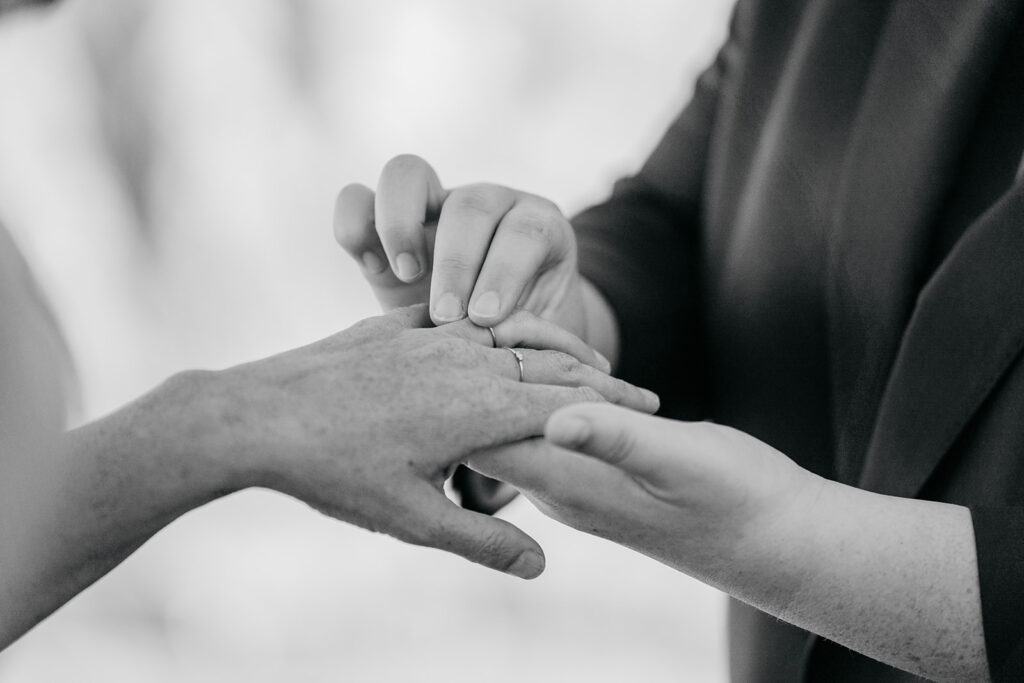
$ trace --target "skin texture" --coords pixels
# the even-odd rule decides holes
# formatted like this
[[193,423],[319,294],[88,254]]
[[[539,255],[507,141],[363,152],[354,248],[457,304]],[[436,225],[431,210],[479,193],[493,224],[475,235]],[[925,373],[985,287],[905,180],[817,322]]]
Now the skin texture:
[[535,440],[473,457],[472,468],[515,485],[544,513],[572,527],[622,544],[724,591],[775,616],[899,668],[936,680],[987,680],[973,531],[969,511],[959,506],[878,495],[828,481],[801,469],[777,450],[737,430],[710,423],[687,423],[652,417],[609,405],[579,404],[558,410],[546,424],[546,440]]
[[182,373],[111,416],[59,437],[49,423],[16,439],[2,438],[0,493],[4,514],[0,540],[0,648],[9,643],[112,568],[173,519],[215,498],[249,487],[268,487],[296,497],[327,515],[413,543],[454,552],[480,564],[524,578],[534,578],[544,569],[543,553],[534,540],[505,521],[463,510],[446,499],[441,486],[454,467],[472,454],[541,434],[545,420],[555,409],[574,402],[606,399],[651,412],[657,409],[656,396],[612,378],[579,359],[595,362],[593,354],[578,338],[523,312],[494,327],[499,344],[524,347],[525,381],[520,383],[518,364],[506,349],[492,347],[491,333],[468,322],[430,329],[425,305],[371,319],[315,344],[223,371]]
[[[481,183],[445,190],[432,166],[415,155],[399,155],[385,164],[375,191],[361,184],[349,184],[337,194],[333,229],[338,242],[360,266],[383,310],[429,302],[431,319],[439,326],[468,318],[480,326],[493,326],[517,310],[527,310],[572,332],[602,354],[602,362],[612,368],[618,354],[618,328],[610,308],[598,291],[578,273],[576,239],[570,224],[555,203],[538,196],[492,184]],[[473,472],[461,471],[456,481],[463,498],[483,510],[497,511],[516,496],[515,488],[482,478]]]
[[[973,530],[969,511],[965,507],[876,495],[818,478],[767,445],[741,432],[717,425],[674,422],[600,405],[580,405],[558,411],[547,424],[547,440],[533,440],[472,457],[472,468],[521,489],[543,512],[573,527],[635,549],[776,616],[894,666],[939,680],[985,680],[987,676]],[[387,163],[375,192],[356,184],[343,189],[338,199],[334,232],[343,247],[364,264],[364,271],[383,305],[429,301],[435,322],[464,317],[489,325],[520,305],[571,330],[615,362],[619,342],[616,315],[597,290],[576,273],[576,246],[570,225],[552,203],[525,193],[486,184],[445,190],[428,164],[418,157],[402,156]],[[399,277],[398,254],[410,252],[421,267],[415,277]],[[474,305],[486,290],[500,292],[500,306],[486,316]],[[452,292],[463,309],[442,310],[443,294]]]

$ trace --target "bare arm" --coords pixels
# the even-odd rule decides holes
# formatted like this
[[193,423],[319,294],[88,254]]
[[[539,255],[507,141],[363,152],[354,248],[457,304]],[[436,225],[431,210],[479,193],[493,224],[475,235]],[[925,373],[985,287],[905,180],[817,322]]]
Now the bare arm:
[[55,439],[42,435],[33,445],[5,439],[2,464],[4,476],[0,481],[3,514],[0,529],[0,649],[119,563],[172,520],[212,499],[253,485],[271,488],[299,498],[325,514],[417,544],[446,550],[517,577],[534,578],[544,569],[543,553],[535,541],[507,522],[462,510],[446,499],[441,487],[454,466],[472,452],[540,434],[547,414],[568,402],[604,398],[653,412],[657,398],[613,378],[576,359],[596,360],[578,338],[523,312],[494,327],[502,345],[525,347],[526,382],[520,382],[517,362],[505,349],[491,347],[490,333],[467,322],[429,330],[424,306],[367,321],[315,344],[260,361],[217,372],[189,372],[176,377],[111,416]]
[[[925,677],[942,680],[986,680],[988,676],[971,512],[960,506],[879,495],[828,481],[801,469],[781,453],[743,433],[714,424],[677,422],[593,404],[563,408],[548,421],[547,440],[472,459],[471,466],[520,487],[544,512],[569,525],[623,544],[707,583],[784,620],[887,663]],[[563,447],[593,457],[585,459]]]

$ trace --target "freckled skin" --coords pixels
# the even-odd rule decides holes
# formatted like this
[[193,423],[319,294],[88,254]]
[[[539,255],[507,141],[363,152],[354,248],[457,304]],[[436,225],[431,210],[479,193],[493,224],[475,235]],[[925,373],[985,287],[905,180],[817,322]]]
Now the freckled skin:
[[368,320],[319,342],[265,359],[216,372],[186,371],[108,417],[62,435],[49,434],[31,449],[9,443],[0,462],[27,476],[0,478],[0,503],[20,492],[16,524],[0,524],[0,649],[123,560],[166,524],[211,500],[254,485],[271,488],[296,497],[332,517],[412,543],[448,550],[491,568],[531,579],[543,570],[543,553],[534,540],[507,522],[461,509],[445,497],[442,484],[456,466],[474,453],[541,435],[546,418],[556,409],[574,402],[608,400],[652,413],[657,407],[657,398],[584,364],[593,354],[579,339],[525,312],[496,327],[499,337],[525,349],[537,383],[520,382],[506,350],[493,348],[490,332],[465,321],[433,329],[423,305]]

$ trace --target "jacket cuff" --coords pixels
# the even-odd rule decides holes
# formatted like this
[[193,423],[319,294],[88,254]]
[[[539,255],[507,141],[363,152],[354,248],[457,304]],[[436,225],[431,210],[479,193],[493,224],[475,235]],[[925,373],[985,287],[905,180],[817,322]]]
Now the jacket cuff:
[[993,681],[1024,681],[1024,507],[972,507],[971,511],[976,543],[984,635],[990,673]]

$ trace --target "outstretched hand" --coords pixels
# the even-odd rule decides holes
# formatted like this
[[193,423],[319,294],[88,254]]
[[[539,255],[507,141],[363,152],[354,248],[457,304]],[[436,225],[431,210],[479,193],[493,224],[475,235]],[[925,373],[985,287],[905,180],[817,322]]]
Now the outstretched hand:
[[693,576],[718,584],[721,565],[760,555],[772,537],[769,529],[813,500],[820,479],[803,470],[778,451],[737,430],[710,423],[685,423],[651,416],[603,403],[582,403],[559,409],[547,422],[544,438],[472,457],[470,467],[516,486],[547,514],[571,526],[625,545]]
[[[205,429],[222,432],[219,441],[225,445],[225,456],[252,485],[268,486],[299,498],[328,515],[414,543],[442,548],[498,570],[531,579],[543,570],[543,554],[535,541],[505,521],[460,509],[446,498],[441,487],[455,466],[473,453],[540,435],[546,418],[559,407],[579,401],[606,400],[652,412],[658,407],[655,395],[606,375],[600,359],[574,335],[522,311],[494,327],[494,334],[467,321],[430,329],[424,305],[362,322],[351,329],[310,346],[265,360],[214,374],[205,380],[206,413],[214,419]],[[523,366],[507,348],[490,348],[496,340],[499,346],[521,347]]]
[[543,438],[473,457],[471,467],[517,486],[546,514],[569,525],[639,551],[781,619],[881,661],[931,680],[984,680],[988,677],[982,624],[978,570],[970,510],[957,505],[882,495],[826,480],[800,467],[770,446],[742,432],[710,423],[685,423],[647,416],[610,404],[581,404],[563,407],[549,418]]

